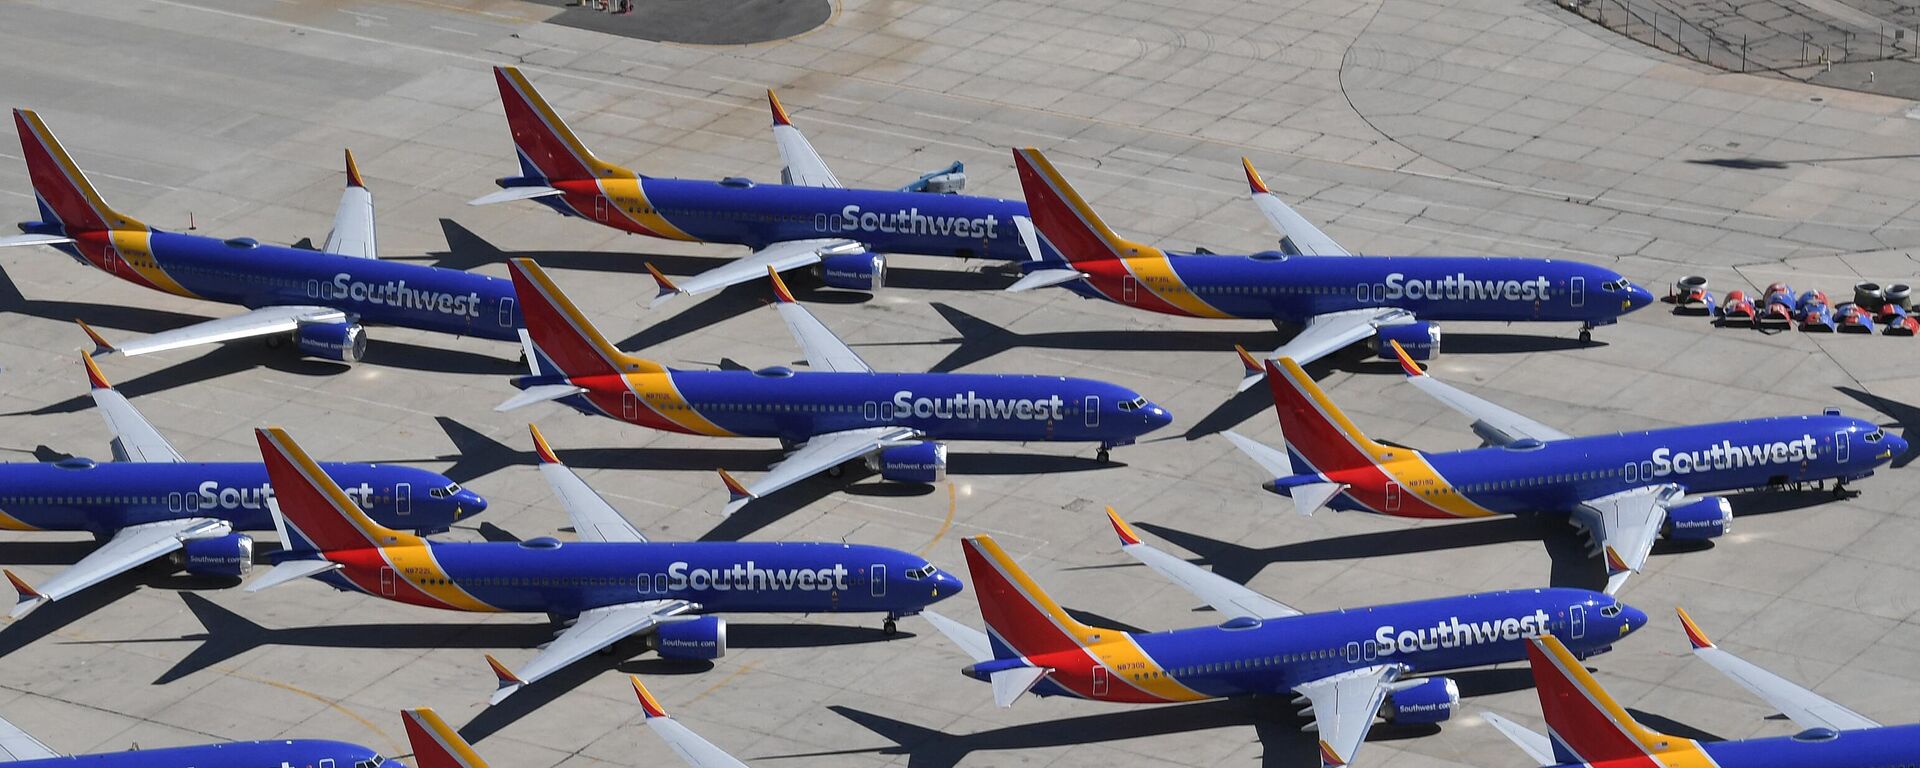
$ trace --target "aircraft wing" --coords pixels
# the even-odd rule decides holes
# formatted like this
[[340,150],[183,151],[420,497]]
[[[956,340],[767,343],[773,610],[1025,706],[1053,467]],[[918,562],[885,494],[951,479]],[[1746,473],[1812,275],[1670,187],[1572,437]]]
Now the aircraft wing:
[[1319,737],[1322,766],[1340,766],[1349,764],[1372,726],[1391,684],[1399,675],[1399,666],[1379,665],[1343,672],[1296,686],[1293,690],[1310,705]]
[[654,630],[662,621],[694,609],[695,605],[683,600],[650,600],[587,610],[552,642],[542,648],[532,661],[518,673],[510,672],[496,660],[487,657],[499,680],[499,687],[489,700],[489,705],[497,704],[520,689],[624,638]]
[[1491,444],[1504,445],[1520,439],[1531,439],[1543,442],[1566,439],[1569,435],[1510,410],[1463,391],[1433,377],[1422,370],[1396,342],[1392,343],[1408,380],[1423,392],[1451,408],[1474,419],[1473,431]]
[[769,266],[767,271],[776,295],[776,308],[806,356],[810,367],[818,371],[867,373],[873,370],[861,357],[794,299],[776,270]]
[[102,546],[37,587],[30,587],[16,577],[11,578],[21,597],[9,614],[16,620],[48,602],[58,600],[181,548],[185,540],[227,535],[232,530],[230,522],[211,518],[188,518],[150,523],[122,528]]
[[1116,533],[1120,538],[1123,551],[1201,599],[1220,612],[1229,616],[1262,619],[1279,618],[1300,615],[1302,612],[1164,551],[1145,544],[1134,530],[1109,506],[1107,513]]
[[[1295,337],[1268,355],[1267,359],[1290,357],[1300,364],[1305,365],[1354,343],[1373,336],[1378,327],[1409,324],[1416,321],[1413,314],[1403,309],[1387,307],[1332,312],[1312,317]],[[1238,386],[1238,391],[1245,391],[1261,381],[1262,373],[1249,371]]]
[[567,466],[559,460],[536,427],[529,425],[536,452],[540,458],[540,472],[564,506],[576,533],[582,541],[606,542],[644,543],[648,539],[638,531],[591,487]]
[[1717,647],[1682,608],[1678,613],[1695,655],[1777,709],[1801,728],[1829,728],[1842,731],[1878,728],[1881,724],[1856,712]]
[[1304,255],[1331,256],[1351,256],[1349,252],[1272,193],[1248,159],[1243,158],[1243,165],[1249,184],[1252,198],[1273,227],[1294,246],[1292,250]]
[[662,738],[682,761],[694,768],[747,768],[744,764],[672,718],[645,687],[637,676],[631,676],[631,681],[645,713],[646,724],[657,735]]
[[824,434],[813,437],[751,484],[735,491],[725,510],[729,515],[749,501],[779,490],[840,464],[859,458],[896,442],[915,439],[919,435],[914,430],[902,427],[871,427]]
[[31,735],[4,719],[0,719],[0,763],[63,758]]
[[1562,763],[1554,755],[1549,737],[1520,725],[1504,717],[1492,712],[1483,712],[1482,717],[1543,768],[1552,768]]
[[191,346],[293,332],[302,323],[329,323],[346,321],[347,314],[331,307],[291,305],[263,307],[238,315],[208,321],[146,336],[128,343],[111,346],[105,350],[132,356],[176,349]]
[[137,462],[175,463],[185,462],[183,456],[171,446],[131,403],[107,383],[90,356],[83,356],[83,363],[89,375],[92,396],[114,438],[114,450],[117,460]]
[[1665,520],[1665,502],[1681,493],[1671,484],[1639,488],[1583,502],[1574,514],[1574,521],[1588,532],[1605,559],[1609,576],[1605,592],[1614,595],[1631,574],[1642,568]]
[[659,292],[650,304],[656,306],[678,295],[695,295],[714,291],[761,277],[768,268],[784,271],[817,263],[826,255],[864,251],[864,246],[857,241],[841,238],[818,238],[773,243],[745,257],[688,278],[670,280],[648,266],[659,286]]
[[773,119],[773,134],[784,165],[783,180],[786,184],[809,187],[838,188],[843,187],[801,131],[791,124],[790,118],[773,91],[769,90],[768,97]]
[[347,185],[340,200],[331,230],[322,249],[328,253],[364,258],[378,258],[375,232],[374,205],[372,195],[363,185],[351,151],[346,150]]

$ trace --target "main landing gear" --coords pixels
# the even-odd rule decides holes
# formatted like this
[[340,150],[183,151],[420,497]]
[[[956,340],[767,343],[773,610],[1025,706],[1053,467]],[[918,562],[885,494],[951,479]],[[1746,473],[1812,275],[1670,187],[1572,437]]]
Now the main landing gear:
[[1583,344],[1587,344],[1591,343],[1592,330],[1596,327],[1591,323],[1584,323],[1579,332],[1579,341]]
[[1110,458],[1110,451],[1107,447],[1102,447],[1097,450],[1096,457],[1098,462],[1103,463],[1108,463]]
[[898,635],[897,621],[898,616],[890,614],[883,620],[883,633],[890,637]]

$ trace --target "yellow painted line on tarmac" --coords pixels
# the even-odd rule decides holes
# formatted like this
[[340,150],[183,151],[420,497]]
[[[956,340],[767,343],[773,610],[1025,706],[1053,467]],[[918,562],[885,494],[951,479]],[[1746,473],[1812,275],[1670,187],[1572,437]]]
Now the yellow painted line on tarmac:
[[331,709],[359,723],[381,739],[387,746],[386,754],[400,754],[406,751],[384,730],[371,721],[350,710],[330,699],[292,685],[236,672],[228,672],[229,676],[263,684],[299,695],[321,703]]
[[753,668],[756,662],[751,661],[742,665],[723,679],[684,702],[689,704],[699,700],[727,685]]
[[949,481],[948,485],[949,495],[949,510],[941,526],[927,545],[916,553],[925,558],[951,529],[957,508],[957,491],[953,482]]

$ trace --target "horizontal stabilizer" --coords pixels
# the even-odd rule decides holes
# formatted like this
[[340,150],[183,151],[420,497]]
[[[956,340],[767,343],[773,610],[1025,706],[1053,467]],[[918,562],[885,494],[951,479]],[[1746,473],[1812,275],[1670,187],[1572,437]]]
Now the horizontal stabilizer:
[[996,707],[1008,708],[1023,695],[1029,691],[1048,673],[1047,669],[1028,667],[1022,667],[996,672],[990,675]]
[[1067,269],[1042,269],[1028,273],[1006,288],[1005,292],[1018,293],[1040,288],[1060,285],[1084,278],[1085,274],[1077,270]]
[[1291,487],[1289,491],[1294,503],[1296,512],[1302,516],[1310,516],[1325,506],[1337,495],[1347,490],[1350,486],[1343,483],[1330,483],[1324,482],[1305,484]]
[[1549,737],[1513,722],[1495,713],[1485,712],[1481,716],[1491,724],[1532,759],[1544,768],[1560,765],[1561,761],[1554,757]]
[[0,247],[24,246],[33,245],[52,245],[70,243],[74,242],[72,238],[58,235],[42,234],[21,234],[17,235],[0,237]]
[[325,560],[293,560],[280,563],[261,576],[254,579],[243,590],[251,594],[268,588],[299,579],[314,576],[342,568],[340,564]]
[[505,188],[469,201],[467,205],[478,206],[557,195],[563,194],[561,190],[548,186],[518,186]]
[[530,387],[504,401],[494,409],[499,412],[506,412],[530,405],[559,399],[586,392],[585,388],[570,384],[550,384]]
[[977,663],[991,661],[994,657],[989,640],[985,633],[940,614],[929,610],[924,610],[919,614]]
[[1292,467],[1291,457],[1284,451],[1275,449],[1230,430],[1226,430],[1221,433],[1237,448],[1251,458],[1274,478],[1288,477],[1297,474]]

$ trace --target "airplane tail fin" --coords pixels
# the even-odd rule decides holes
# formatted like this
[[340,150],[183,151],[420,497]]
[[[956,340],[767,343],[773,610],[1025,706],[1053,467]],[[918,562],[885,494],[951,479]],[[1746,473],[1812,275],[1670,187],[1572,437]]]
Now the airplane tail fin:
[[496,67],[494,71],[511,133],[525,177],[547,181],[590,180],[613,178],[636,178],[636,174],[629,169],[602,161],[585,146],[516,67]]
[[963,543],[970,576],[988,632],[992,652],[995,659],[1013,659],[1085,646],[1085,637],[1101,632],[1070,617],[988,534],[966,538]]
[[1377,464],[1381,456],[1391,449],[1368,438],[1332,401],[1304,370],[1289,357],[1266,361],[1266,375],[1288,450],[1308,463],[1311,469],[1295,466],[1295,471],[1312,471],[1325,472]]
[[555,372],[570,377],[658,372],[665,369],[655,363],[619,352],[568,298],[538,264],[528,259],[511,259],[509,266],[533,353],[528,360],[541,373]]
[[147,225],[109,207],[36,113],[31,110],[15,109],[13,113],[31,183],[44,215],[54,220],[69,237],[77,232],[121,230],[142,231],[151,229]]
[[1579,660],[1555,636],[1546,635],[1530,640],[1528,655],[1555,757],[1562,763],[1598,763],[1640,758],[1692,747],[1691,741],[1658,732],[1641,725],[1596,681]]
[[402,710],[403,721],[413,755],[413,763],[416,768],[488,768],[488,763],[476,753],[472,746],[453,729],[431,708]]
[[416,535],[383,527],[366,515],[304,450],[281,428],[256,429],[257,440],[268,471],[280,522],[284,523],[283,543],[289,553],[324,553],[418,542]]
[[1131,257],[1158,253],[1154,247],[1120,237],[1104,222],[1037,148],[1014,149],[1015,163],[1028,205],[1030,217],[1041,238],[1069,263]]

